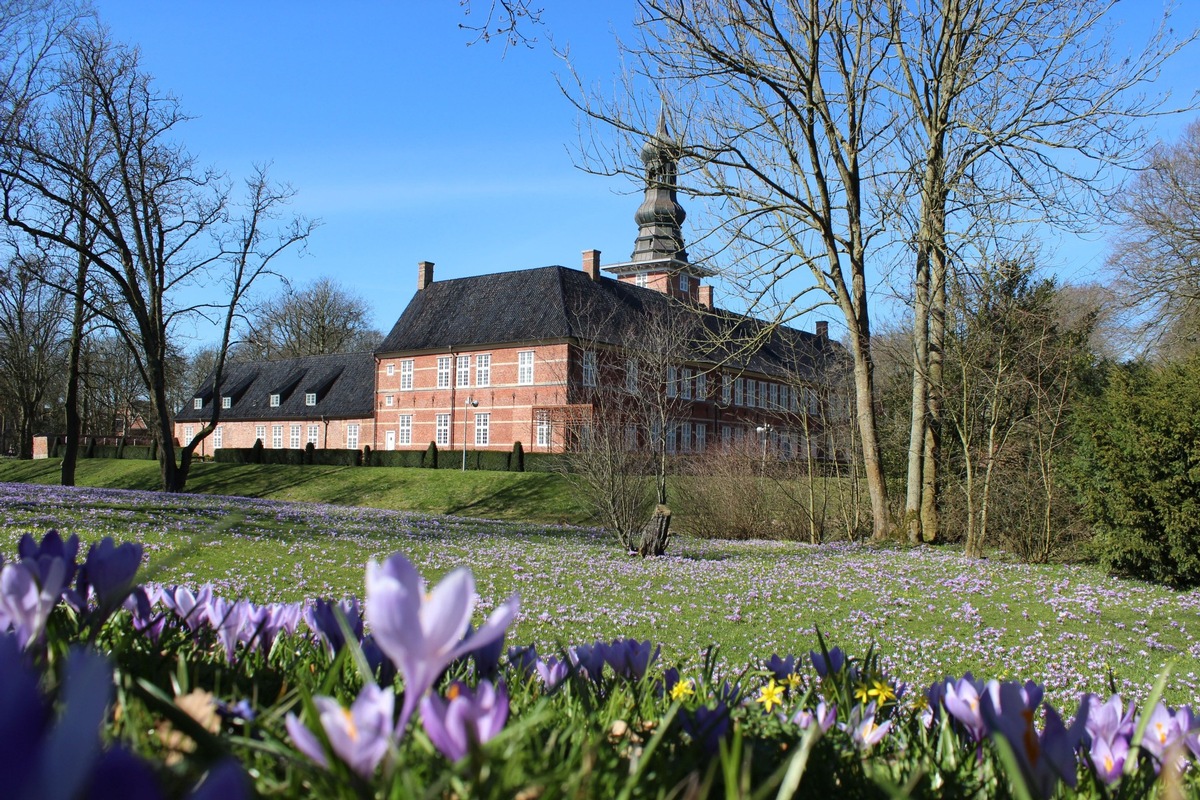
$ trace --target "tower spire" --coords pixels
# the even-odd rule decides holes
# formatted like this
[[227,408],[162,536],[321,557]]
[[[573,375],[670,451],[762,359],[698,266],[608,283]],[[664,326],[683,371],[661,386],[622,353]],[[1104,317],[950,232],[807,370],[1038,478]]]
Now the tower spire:
[[640,156],[645,168],[645,182],[644,199],[634,215],[639,228],[631,261],[636,262],[671,260],[686,262],[688,257],[684,246],[681,226],[687,214],[677,200],[676,186],[677,176],[677,164],[667,124],[667,110],[665,100],[661,105],[655,133],[642,148]]

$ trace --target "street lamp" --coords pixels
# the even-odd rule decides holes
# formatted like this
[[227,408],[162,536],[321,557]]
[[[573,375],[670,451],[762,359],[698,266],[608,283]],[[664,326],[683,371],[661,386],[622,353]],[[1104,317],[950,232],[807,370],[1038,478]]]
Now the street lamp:
[[756,428],[757,433],[762,437],[762,451],[760,473],[760,477],[765,475],[765,466],[767,451],[768,436],[772,426],[769,424],[766,423]]
[[463,441],[462,471],[466,472],[467,442],[467,419],[470,408],[478,407],[478,401],[469,396],[464,405],[464,413],[463,428],[464,426]]

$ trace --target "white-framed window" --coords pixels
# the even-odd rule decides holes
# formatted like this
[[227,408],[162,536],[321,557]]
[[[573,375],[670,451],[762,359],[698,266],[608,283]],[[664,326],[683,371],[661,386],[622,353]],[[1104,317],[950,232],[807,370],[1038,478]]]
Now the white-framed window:
[[733,404],[739,406],[743,405],[744,399],[744,380],[739,376],[734,382]]
[[678,375],[676,367],[670,365],[668,368],[666,394],[668,398],[673,398],[677,396],[678,392]]
[[692,399],[693,391],[693,370],[690,368],[682,368],[682,382],[681,393],[683,398],[688,400]]
[[551,444],[551,422],[549,414],[543,411],[537,412],[535,423],[535,437],[537,447],[549,447]]
[[682,272],[679,276],[678,284],[680,292],[688,292],[690,288],[690,280],[688,275]]
[[767,396],[768,384],[764,381],[758,381],[757,394],[756,398],[757,402],[757,407],[764,408],[767,406]]
[[532,385],[534,382],[534,351],[518,351],[518,379],[517,381],[519,385]]
[[266,425],[256,425],[255,430],[255,435],[256,441],[262,441],[265,445],[266,439]]
[[480,354],[476,356],[476,387],[485,387],[490,386],[490,364],[491,354]]
[[800,392],[799,387],[791,386],[789,392],[789,410],[792,412],[798,412],[800,409]]
[[279,407],[280,403],[280,394],[275,393],[270,395],[269,399],[269,403],[270,407]]
[[319,434],[320,430],[319,425],[314,424],[310,424],[307,429],[307,443],[311,443],[315,446],[319,440]]
[[625,387],[628,394],[638,394],[638,367],[637,360],[633,358],[628,358],[625,364]]
[[639,273],[635,275],[634,282],[636,286],[644,288],[648,287],[648,277],[646,273]]
[[395,371],[395,367],[394,363],[388,363],[385,368],[385,372],[387,376],[393,376]]
[[732,378],[726,373],[721,373],[721,402],[727,405],[731,403],[732,397]]
[[707,427],[706,423],[696,423],[695,430],[695,451],[701,453],[705,452],[707,443]]
[[346,426],[346,445],[347,449],[358,449],[359,445],[359,434],[360,428],[359,424],[351,423]]
[[817,414],[820,409],[820,403],[818,395],[815,391],[809,390],[808,395],[808,410],[810,414]]
[[390,451],[395,449],[396,443],[396,430],[385,430],[385,449]]
[[398,419],[398,440],[400,445],[411,445],[412,441],[413,419],[412,415],[401,415]]
[[465,387],[470,385],[470,355],[460,355],[456,357],[456,386],[461,387]]
[[475,413],[475,446],[488,446],[490,439],[490,413]]
[[582,368],[583,372],[582,377],[584,387],[595,387],[597,384],[597,356],[596,351],[584,351],[583,356]]
[[274,449],[281,449],[283,446],[283,425],[272,425],[271,446]]
[[727,424],[721,424],[721,443],[723,448],[727,449],[732,445],[733,437],[733,433],[732,426]]
[[635,451],[637,448],[637,428],[633,425],[627,425],[624,432],[625,436],[625,449],[628,451]]
[[223,426],[218,426],[214,429],[213,436],[213,445],[214,449],[219,449],[223,448],[223,441],[224,435]]
[[385,396],[384,404],[386,407],[390,407],[394,406],[394,396],[389,394]]
[[189,425],[190,426],[184,426],[183,431],[183,444],[185,445],[190,442],[194,435],[194,427]]
[[198,397],[193,399],[193,409],[198,410],[203,409],[203,399]]
[[414,363],[412,359],[403,359],[400,364],[400,378],[401,376],[400,387],[401,390],[409,390],[413,389],[413,385]]
[[229,396],[223,396],[221,404],[222,409],[230,409],[232,404],[232,398]]
[[449,388],[451,379],[452,359],[450,356],[439,356],[437,360],[437,388]]
[[315,406],[317,403],[317,395],[315,392],[305,393],[305,406]]
[[450,414],[437,414],[435,420],[435,443],[439,446],[448,446],[450,443]]
[[289,447],[292,449],[299,449],[301,445],[302,426],[298,424],[294,424],[290,426],[289,435]]
[[691,450],[693,427],[693,423],[689,422],[683,422],[680,427],[680,448],[682,452],[688,452]]
[[770,399],[769,408],[776,409],[780,408],[779,395],[779,385],[773,383],[769,385],[769,401]]
[[695,382],[695,399],[702,401],[707,399],[708,388],[707,387],[707,375],[702,371],[697,371]]
[[677,450],[678,428],[678,423],[673,423],[666,426],[666,452],[674,454]]

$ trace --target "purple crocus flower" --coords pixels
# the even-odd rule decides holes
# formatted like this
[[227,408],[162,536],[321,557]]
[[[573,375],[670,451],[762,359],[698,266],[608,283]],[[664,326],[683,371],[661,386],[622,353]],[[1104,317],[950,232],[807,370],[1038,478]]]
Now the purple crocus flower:
[[[395,730],[393,725],[394,695],[392,688],[382,689],[374,684],[367,684],[347,711],[333,698],[319,695],[313,699],[322,726],[334,754],[363,779],[369,780],[389,750]],[[325,752],[317,736],[299,721],[294,714],[289,713],[285,720],[285,726],[290,737],[297,748],[314,762],[327,769],[329,765]]]
[[600,642],[590,645],[578,645],[569,647],[567,651],[567,657],[574,669],[583,677],[598,684],[602,679],[604,666],[607,662],[605,650],[607,646]]
[[204,584],[196,594],[186,587],[180,586],[172,587],[163,592],[162,598],[164,603],[178,616],[191,631],[195,632],[207,623],[211,603],[213,597],[211,584]]
[[866,750],[883,740],[894,724],[891,719],[880,725],[875,721],[876,707],[872,701],[868,706],[855,705],[850,712],[847,723],[839,726],[845,731],[849,733],[856,746],[861,750]]
[[1115,693],[1108,701],[1101,703],[1095,695],[1088,694],[1084,696],[1089,708],[1086,729],[1088,735],[1093,739],[1103,739],[1110,743],[1120,736],[1129,741],[1135,729],[1134,715],[1135,711],[1133,704],[1123,712],[1122,697]]
[[1168,749],[1184,738],[1189,731],[1183,726],[1185,722],[1190,723],[1190,711],[1187,719],[1178,715],[1160,702],[1151,711],[1140,746],[1155,757],[1159,769],[1163,763]]
[[[1008,743],[1020,767],[1026,786],[1035,797],[1047,798],[1053,793],[1060,779],[1074,789],[1077,781],[1075,753],[1084,735],[1089,706],[1086,700],[1081,703],[1075,719],[1070,728],[1065,727],[1058,713],[1051,707],[1045,707],[1045,726],[1040,737],[1033,727],[1034,709],[1041,699],[1040,693],[1028,694],[1024,688],[1014,683],[998,684],[997,692],[986,691],[981,698],[981,711],[989,732],[1003,737]],[[1031,696],[1037,698],[1037,703],[1030,705]]]
[[35,543],[31,534],[24,534],[18,545],[18,555],[21,561],[33,567],[38,578],[39,585],[44,585],[49,575],[50,567],[54,562],[61,561],[65,566],[63,582],[66,587],[74,581],[78,567],[76,561],[80,543],[77,535],[72,535],[64,541],[58,531],[53,529],[48,531],[39,543]]
[[40,695],[38,675],[26,660],[21,651],[23,646],[14,635],[0,633],[0,675],[4,676],[0,683],[0,742],[5,743],[0,749],[0,775],[4,776],[4,789],[17,797],[31,796],[36,777],[36,765],[42,739],[51,719],[50,708]]
[[836,722],[837,712],[836,704],[828,704],[822,699],[815,710],[802,709],[792,717],[791,722],[806,730],[815,723],[823,734],[828,732]]
[[485,679],[473,690],[458,681],[451,684],[444,700],[435,694],[428,695],[422,699],[420,707],[422,722],[431,741],[450,761],[457,761],[467,755],[473,745],[483,745],[502,730],[508,715],[509,703],[504,682],[494,685]]
[[214,598],[209,608],[209,617],[218,639],[225,651],[226,657],[229,664],[234,664],[237,643],[241,641],[250,608],[248,601],[240,600],[232,603],[222,598]]
[[353,597],[337,602],[321,598],[316,599],[306,610],[305,621],[324,643],[331,660],[345,646],[346,642],[342,627],[338,620],[338,612],[343,617],[357,640],[361,641],[363,634],[363,618],[358,599]]
[[527,679],[532,673],[539,658],[535,645],[521,646],[516,645],[509,647],[507,655],[509,664],[514,668],[523,679]]
[[[472,649],[466,655],[474,662],[474,673],[477,678],[483,677],[494,678],[499,670],[500,658],[504,651],[504,634],[489,643]],[[470,644],[475,633],[475,629],[469,624],[464,639],[464,644]]]
[[165,623],[165,613],[155,613],[153,606],[157,598],[158,589],[138,586],[124,601],[123,607],[130,612],[135,630],[149,638],[151,642],[157,643]]
[[941,703],[952,718],[960,724],[969,734],[973,741],[980,742],[986,736],[987,728],[982,716],[981,707],[981,696],[987,691],[986,686],[982,681],[977,681],[969,671],[959,680],[948,679],[942,684],[941,695]]
[[616,675],[634,681],[640,681],[646,673],[651,663],[657,659],[660,653],[660,648],[653,648],[649,640],[640,642],[633,639],[615,639],[609,644],[598,643],[597,647],[606,663],[611,667]]
[[780,658],[777,654],[773,654],[766,665],[766,670],[779,682],[784,682],[792,675],[796,673],[795,663],[797,658],[793,655],[789,655],[785,658]]
[[90,591],[95,595],[101,617],[105,617],[121,604],[134,585],[134,580],[141,563],[144,547],[139,543],[123,543],[118,545],[109,537],[105,537],[101,541],[90,546],[85,562],[79,571],[76,588],[81,598],[86,601]]
[[847,659],[840,647],[835,646],[827,651],[827,658],[825,653],[810,650],[810,656],[815,670],[823,681],[827,676],[839,674],[845,666]]
[[405,694],[397,729],[403,731],[418,703],[448,665],[470,650],[486,645],[503,636],[519,608],[516,595],[497,607],[467,644],[463,638],[476,602],[474,579],[469,570],[459,568],[445,576],[427,596],[425,582],[416,569],[402,554],[396,553],[381,565],[372,560],[366,570],[366,616],[381,650],[397,665],[405,680]]
[[720,741],[728,732],[730,725],[729,707],[723,702],[718,702],[714,708],[702,706],[690,711],[685,710],[680,713],[679,717],[683,731],[708,754],[713,755],[719,751]]
[[560,685],[570,674],[570,665],[564,661],[559,661],[555,655],[544,660],[539,658],[535,663],[535,669],[546,691],[552,691]]
[[1120,780],[1129,751],[1129,742],[1125,737],[1118,735],[1111,740],[1103,738],[1093,738],[1088,755],[1098,777],[1106,783],[1110,785]]
[[12,627],[22,648],[41,638],[50,615],[62,595],[66,566],[62,560],[51,562],[44,582],[39,583],[36,568],[24,562],[5,564],[0,570],[0,630]]

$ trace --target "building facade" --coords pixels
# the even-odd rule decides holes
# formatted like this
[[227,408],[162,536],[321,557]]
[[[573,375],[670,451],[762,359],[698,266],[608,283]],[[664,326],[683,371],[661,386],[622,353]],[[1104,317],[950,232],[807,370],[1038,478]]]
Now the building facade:
[[[630,260],[602,267],[598,250],[584,250],[581,270],[554,266],[435,282],[433,262],[419,263],[415,296],[375,352],[230,365],[219,390],[205,384],[176,418],[176,435],[184,443],[211,416],[211,402],[221,402],[221,422],[205,449],[232,447],[300,448],[310,442],[321,448],[425,449],[431,441],[440,449],[509,450],[518,442],[530,452],[560,452],[586,434],[601,412],[628,416],[630,448],[662,441],[669,452],[702,452],[716,445],[729,446],[751,436],[785,456],[812,448],[827,367],[843,358],[822,324],[811,334],[714,308],[712,287],[702,283],[713,271],[689,262],[680,228],[685,214],[677,201],[665,122],[660,119],[658,135],[642,149],[647,178],[644,199],[635,216],[639,231]],[[659,410],[658,421],[636,414],[651,394]]]

